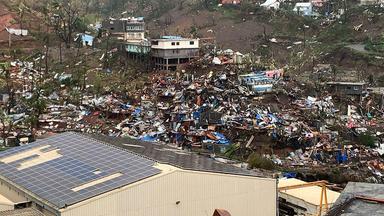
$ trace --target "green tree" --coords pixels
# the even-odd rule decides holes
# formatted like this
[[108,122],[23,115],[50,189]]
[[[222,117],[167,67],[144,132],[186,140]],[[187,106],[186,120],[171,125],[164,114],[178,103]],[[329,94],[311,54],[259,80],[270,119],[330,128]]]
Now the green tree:
[[34,131],[39,128],[39,119],[46,109],[47,105],[47,101],[46,100],[43,96],[43,92],[44,92],[42,88],[37,87],[32,91],[32,95],[28,98],[24,98],[24,103],[26,107],[28,107],[29,111],[29,113],[28,111],[29,116],[27,120],[28,123],[33,136],[34,136]]

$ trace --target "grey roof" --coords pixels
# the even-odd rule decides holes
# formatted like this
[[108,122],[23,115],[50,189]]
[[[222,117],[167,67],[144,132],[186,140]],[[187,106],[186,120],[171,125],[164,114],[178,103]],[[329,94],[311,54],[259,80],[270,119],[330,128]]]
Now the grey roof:
[[6,211],[0,212],[0,216],[44,216],[46,215],[36,209],[30,208],[26,208],[24,209],[19,209]]
[[[34,197],[43,201],[55,208],[62,208],[121,187],[157,174],[162,171],[154,167],[155,161],[145,158],[133,153],[108,145],[102,143],[89,137],[74,133],[63,133],[23,146],[10,149],[0,153],[0,177],[20,188]],[[32,161],[36,158],[45,158],[38,155],[58,150],[60,157],[20,170],[20,166],[25,162]],[[73,189],[101,179],[106,180],[101,183],[78,190]],[[30,153],[16,159],[5,161],[9,156],[21,154]],[[113,175],[117,178],[109,179],[104,179]],[[39,153],[32,152],[39,148]]]
[[136,153],[152,159],[160,163],[172,165],[183,169],[190,170],[211,172],[241,175],[264,177],[271,177],[272,174],[264,172],[263,173],[245,169],[229,164],[219,162],[211,158],[199,154],[178,149],[165,144],[144,142],[142,141],[129,138],[113,137],[109,137],[101,135],[91,135],[87,135],[99,140],[121,148],[123,148]]
[[325,84],[332,85],[355,85],[359,86],[362,85],[360,86],[367,84],[363,82],[328,82]]
[[360,182],[349,182],[337,200],[332,209],[328,212],[327,216],[359,216],[363,215],[376,216],[380,216],[384,215],[384,204],[362,200],[360,199],[355,199],[356,196],[361,196],[378,199],[384,199],[384,184],[358,183]]

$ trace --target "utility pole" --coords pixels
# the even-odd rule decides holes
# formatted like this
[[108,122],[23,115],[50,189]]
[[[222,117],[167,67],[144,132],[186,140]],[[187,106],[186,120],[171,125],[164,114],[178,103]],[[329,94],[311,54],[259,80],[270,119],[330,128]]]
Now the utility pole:
[[347,0],[345,0],[343,1],[344,11],[344,25],[347,21]]
[[12,42],[12,34],[8,31],[9,36],[8,41],[9,39],[9,48],[11,48]]

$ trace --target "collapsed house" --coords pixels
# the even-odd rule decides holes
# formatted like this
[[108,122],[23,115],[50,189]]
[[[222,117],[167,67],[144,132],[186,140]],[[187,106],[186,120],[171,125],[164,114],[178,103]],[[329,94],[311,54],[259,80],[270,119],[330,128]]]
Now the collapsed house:
[[384,184],[377,184],[357,182],[349,182],[337,200],[334,204],[332,209],[325,216],[355,216],[366,215],[377,216],[384,215]]
[[327,82],[326,84],[330,92],[332,92],[336,94],[347,95],[357,95],[359,96],[363,94],[367,89],[367,84],[362,82]]
[[274,84],[276,83],[279,78],[283,77],[284,72],[283,68],[279,70],[263,71],[259,71],[254,73],[242,75],[239,75],[239,80],[240,84],[247,86],[247,88],[253,92],[257,93],[261,93],[272,92]]

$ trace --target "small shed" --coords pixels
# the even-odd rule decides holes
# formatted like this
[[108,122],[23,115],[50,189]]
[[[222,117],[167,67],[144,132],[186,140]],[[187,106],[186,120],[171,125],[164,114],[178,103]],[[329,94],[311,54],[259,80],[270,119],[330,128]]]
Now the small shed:
[[310,2],[299,2],[298,4],[297,2],[293,10],[293,11],[304,16],[312,16],[313,14],[313,4]]
[[82,34],[78,34],[76,38],[75,37],[75,41],[80,41],[84,47],[86,46],[90,46],[92,47],[93,45],[94,37],[90,35],[83,33]]

